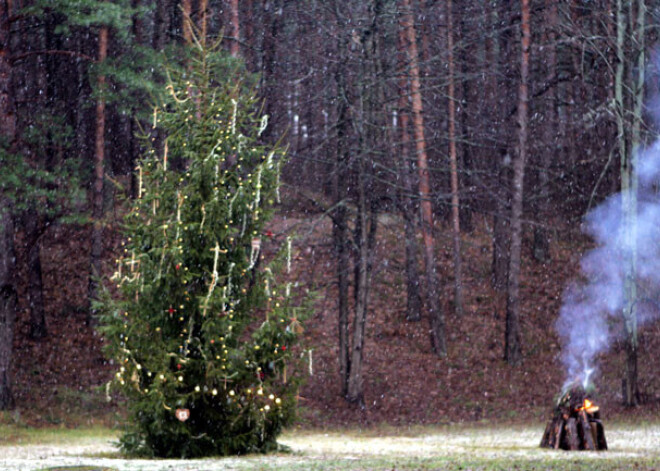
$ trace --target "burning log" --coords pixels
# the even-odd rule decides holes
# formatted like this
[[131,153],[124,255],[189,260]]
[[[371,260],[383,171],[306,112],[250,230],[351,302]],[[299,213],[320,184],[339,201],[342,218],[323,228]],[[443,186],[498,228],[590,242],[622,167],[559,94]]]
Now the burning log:
[[602,423],[600,419],[600,409],[587,396],[582,386],[575,386],[564,394],[554,410],[553,417],[547,424],[540,446],[546,448],[569,450],[607,450],[607,444]]

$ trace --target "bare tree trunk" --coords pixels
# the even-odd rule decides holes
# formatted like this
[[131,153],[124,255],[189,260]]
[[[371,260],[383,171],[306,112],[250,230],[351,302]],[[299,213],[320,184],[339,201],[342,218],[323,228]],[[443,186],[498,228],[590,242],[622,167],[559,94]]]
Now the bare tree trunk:
[[[348,155],[348,129],[349,125],[348,106],[345,87],[346,73],[343,61],[339,61],[335,75],[337,90],[337,118],[336,155],[333,182],[334,203],[336,207],[335,214],[333,218],[333,242],[337,265],[338,299],[338,317],[339,365],[342,397],[346,397],[348,390],[348,382],[350,367],[349,313],[349,306],[348,302],[349,290],[350,252],[348,245],[348,227],[346,201],[346,189],[345,180],[347,175]],[[346,41],[340,39],[338,45],[340,58],[345,54],[347,46]]]
[[262,66],[261,77],[262,86],[260,87],[263,91],[262,96],[265,102],[265,114],[269,116],[271,125],[267,127],[264,133],[264,138],[267,140],[273,138],[274,126],[277,104],[277,93],[278,85],[275,78],[277,44],[282,14],[282,9],[281,0],[267,0],[264,4],[262,14],[268,19],[264,21],[264,36],[263,43],[261,48],[262,52],[261,65]]
[[522,34],[521,43],[521,76],[518,107],[518,152],[513,164],[514,171],[511,227],[511,240],[510,257],[507,292],[505,360],[512,365],[517,365],[522,361],[521,347],[520,320],[520,282],[521,260],[524,175],[527,152],[528,130],[528,111],[529,55],[531,38],[530,15],[530,0],[521,0],[521,9],[522,17],[521,30]]
[[[97,277],[101,277],[101,269],[103,245],[103,231],[104,227],[103,214],[103,200],[105,153],[105,100],[103,96],[106,83],[106,76],[100,73],[96,82],[100,94],[96,104],[95,156],[92,218],[93,224],[91,251],[91,270],[88,287],[88,297],[90,302],[98,297],[98,286]],[[97,62],[102,65],[107,56],[108,40],[108,26],[100,26],[98,41],[98,55]],[[95,311],[90,307],[88,318],[89,323],[95,322]]]
[[[14,242],[14,217],[12,204],[8,198],[0,196],[0,410],[5,410],[13,407],[13,400],[10,370],[12,363],[14,328],[17,314],[16,261]],[[9,18],[12,13],[12,3],[7,0],[1,0],[0,5],[0,136],[5,139],[12,147],[15,143],[16,125],[16,117],[14,99],[14,94],[12,88],[12,67],[9,59],[10,55],[11,37]]]
[[509,262],[510,258],[510,241],[511,233],[509,229],[510,225],[509,215],[510,213],[509,194],[508,187],[510,186],[511,178],[510,174],[511,158],[503,148],[500,152],[500,162],[495,164],[497,167],[497,183],[495,209],[493,217],[493,233],[492,272],[491,285],[498,291],[504,291],[507,283]]
[[169,13],[171,0],[156,0],[156,9],[154,21],[153,38],[152,42],[153,48],[157,51],[161,51],[167,43],[167,37],[170,26],[169,23]]
[[406,320],[412,322],[421,321],[422,303],[420,291],[420,278],[418,264],[418,257],[419,249],[417,239],[417,226],[416,222],[418,218],[417,208],[413,198],[414,190],[413,174],[414,176],[413,162],[410,157],[409,110],[409,89],[406,71],[406,42],[404,29],[399,29],[399,66],[400,70],[399,83],[398,123],[400,131],[400,165],[405,195],[402,193],[400,204],[404,219],[406,282],[407,291]]
[[417,43],[410,0],[401,0],[401,27],[406,32],[411,88],[413,123],[414,130],[419,178],[419,188],[425,263],[427,290],[427,303],[431,324],[431,341],[434,352],[439,356],[446,356],[445,320],[440,305],[440,294],[435,257],[434,245],[432,197],[430,189],[429,167],[425,144],[423,113],[423,108],[420,89]]
[[199,20],[200,24],[199,26],[201,37],[201,41],[205,45],[208,32],[208,11],[209,9],[208,4],[208,0],[199,0],[199,16],[200,14]]
[[459,188],[456,141],[456,118],[455,87],[454,83],[455,69],[453,48],[454,46],[452,0],[446,0],[447,27],[449,82],[448,86],[449,144],[449,156],[450,160],[452,216],[454,259],[454,273],[455,277],[454,286],[454,301],[456,314],[460,316],[463,315],[462,277],[461,260],[461,242],[459,202]]
[[0,198],[0,205],[0,410],[6,410],[14,407],[10,372],[12,363],[14,330],[17,313],[17,292],[15,284],[16,278],[16,258],[14,246],[14,224],[11,204],[7,198]]
[[511,7],[514,2],[500,1],[492,11],[495,28],[494,34],[497,38],[497,51],[495,63],[497,68],[488,86],[493,106],[496,111],[492,114],[498,128],[493,137],[499,143],[497,153],[493,161],[493,172],[496,177],[494,195],[495,199],[493,221],[492,279],[491,284],[497,291],[505,292],[507,283],[510,252],[510,227],[511,196],[510,192],[511,182],[511,164],[512,160],[509,142],[513,140],[508,130],[512,127],[506,111],[507,104],[514,99],[512,83],[516,80],[512,71],[513,41],[509,19],[512,14]]
[[181,20],[181,24],[183,35],[183,39],[185,44],[192,44],[192,21],[191,17],[192,11],[192,0],[181,0],[181,9],[182,13]]
[[[536,213],[537,219],[540,223],[535,225],[533,233],[533,245],[532,252],[535,260],[543,264],[550,260],[550,247],[549,236],[546,224],[546,219],[550,212],[549,203],[549,169],[551,160],[554,155],[558,155],[558,149],[556,143],[557,123],[558,119],[556,97],[556,90],[553,86],[548,92],[550,105],[546,108],[544,132],[544,138],[546,142],[545,148],[541,154],[541,160],[538,171],[538,185],[540,189]],[[553,0],[545,0],[545,24],[543,37],[544,43],[544,49],[548,51],[547,58],[546,81],[550,80],[557,75],[557,35],[556,30],[558,26],[558,11],[557,2]]]
[[362,368],[364,357],[364,347],[366,320],[368,305],[368,296],[371,282],[370,263],[372,244],[370,240],[370,231],[375,232],[375,217],[370,218],[366,192],[368,191],[365,175],[364,162],[361,163],[359,190],[358,213],[359,221],[357,239],[358,246],[356,278],[356,301],[350,364],[350,368],[346,398],[350,402],[354,402],[363,405],[363,387]]
[[240,54],[240,33],[239,10],[239,5],[238,0],[230,0],[230,20],[232,27],[232,39],[230,45],[230,54],[234,57],[238,57]]
[[[626,337],[626,364],[623,382],[624,405],[635,406],[639,402],[638,379],[638,323],[636,306],[638,297],[637,286],[637,231],[638,193],[637,162],[642,140],[641,134],[643,118],[645,51],[645,24],[646,6],[644,0],[626,0],[617,0],[616,7],[617,36],[616,47],[617,60],[615,78],[615,99],[618,133],[618,147],[621,171],[622,217],[626,240],[627,253],[625,253],[624,266],[623,294],[624,298],[623,315]],[[628,56],[633,60],[627,61]]]
[[24,215],[23,227],[25,232],[26,243],[25,245],[28,258],[28,296],[30,312],[30,337],[35,340],[47,337],[47,328],[45,318],[45,310],[43,298],[43,290],[42,273],[40,255],[40,245],[39,240],[43,232],[37,211],[32,209]]

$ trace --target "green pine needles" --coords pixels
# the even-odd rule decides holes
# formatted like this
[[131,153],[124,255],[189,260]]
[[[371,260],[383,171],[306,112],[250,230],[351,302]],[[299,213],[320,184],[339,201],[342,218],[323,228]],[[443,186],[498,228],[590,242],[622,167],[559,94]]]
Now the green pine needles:
[[286,364],[291,361],[291,349],[301,328],[290,298],[291,283],[277,283],[276,275],[291,269],[291,239],[281,240],[281,270],[265,263],[261,253],[274,251],[274,240],[267,224],[278,195],[279,169],[283,153],[279,148],[260,145],[259,138],[267,125],[267,117],[258,115],[256,101],[227,70],[235,67],[220,52],[196,45],[190,67],[171,71],[162,101],[154,110],[152,126],[165,136],[161,152],[151,147],[136,168],[140,195],[132,202],[124,223],[125,241],[112,280],[120,295],[102,300],[101,329],[105,337],[109,354],[119,366],[113,382],[127,398],[130,424],[120,443],[126,452],[163,457],[188,457],[270,451],[276,447],[276,437],[292,417],[298,384]]

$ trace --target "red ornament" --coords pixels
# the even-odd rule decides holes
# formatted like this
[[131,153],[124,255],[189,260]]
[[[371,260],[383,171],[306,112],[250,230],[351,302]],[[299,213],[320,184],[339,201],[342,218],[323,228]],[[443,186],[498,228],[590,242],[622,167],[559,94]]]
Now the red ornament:
[[184,422],[189,419],[190,415],[190,413],[189,409],[176,409],[175,414],[176,417],[179,421]]
[[264,235],[269,238],[274,236],[274,233],[272,231],[268,230],[266,231],[265,231]]
[[177,368],[179,371],[182,367],[182,366],[179,362],[179,364],[177,364]]
[[259,379],[263,381],[265,377],[265,373],[263,371],[259,371],[261,372],[258,372]]
[[171,305],[168,310],[169,315],[172,316],[176,311]]
[[286,351],[287,348],[286,345],[283,345],[282,347],[282,351]]
[[181,264],[176,264],[175,267],[176,270],[179,270],[181,266]]

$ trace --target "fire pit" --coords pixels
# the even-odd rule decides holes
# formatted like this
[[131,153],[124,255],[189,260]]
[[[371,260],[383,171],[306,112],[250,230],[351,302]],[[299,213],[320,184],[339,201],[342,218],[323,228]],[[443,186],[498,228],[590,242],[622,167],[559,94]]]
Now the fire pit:
[[553,418],[547,424],[540,446],[544,448],[550,448],[568,450],[607,450],[607,445],[603,425],[601,421],[599,408],[588,397],[582,386],[574,386],[565,393],[554,410]]

